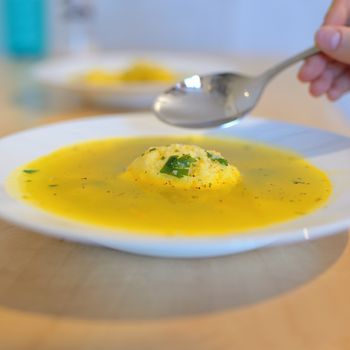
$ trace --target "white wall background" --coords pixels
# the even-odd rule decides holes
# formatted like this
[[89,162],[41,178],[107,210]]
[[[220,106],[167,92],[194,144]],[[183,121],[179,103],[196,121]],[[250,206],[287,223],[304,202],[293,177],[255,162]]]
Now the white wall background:
[[[282,54],[295,52],[312,44],[314,32],[322,21],[323,16],[331,1],[327,0],[146,0],[90,0],[96,10],[92,26],[98,46],[103,49],[123,48],[162,49],[239,53]],[[62,50],[65,46],[67,28],[62,23],[62,0],[48,0],[50,4],[51,30],[52,47],[55,52]]]
[[[295,52],[312,44],[314,32],[320,24],[331,0],[73,0],[83,2],[90,2],[95,10],[91,28],[95,35],[97,46],[103,49],[123,49],[127,48],[154,49],[189,50],[196,51],[263,54],[283,54]],[[52,53],[62,52],[67,46],[68,29],[63,19],[62,13],[64,0],[46,0],[48,7],[48,20],[49,48]],[[0,20],[0,53],[3,52],[2,25]],[[2,6],[4,0],[0,0],[0,18],[2,18]]]

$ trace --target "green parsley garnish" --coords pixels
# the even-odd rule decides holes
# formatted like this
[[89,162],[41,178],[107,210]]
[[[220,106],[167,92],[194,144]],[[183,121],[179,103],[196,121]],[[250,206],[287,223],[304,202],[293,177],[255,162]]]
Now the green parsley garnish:
[[228,161],[225,159],[209,152],[206,152],[208,157],[209,158],[214,161],[216,161],[223,165],[228,166]]
[[32,174],[37,172],[40,170],[36,169],[24,169],[23,172],[28,174]]
[[191,165],[197,161],[196,159],[187,154],[188,155],[182,155],[181,157],[174,155],[175,156],[170,156],[160,171],[160,173],[162,173],[177,177],[177,178],[181,178],[185,176],[188,176]]

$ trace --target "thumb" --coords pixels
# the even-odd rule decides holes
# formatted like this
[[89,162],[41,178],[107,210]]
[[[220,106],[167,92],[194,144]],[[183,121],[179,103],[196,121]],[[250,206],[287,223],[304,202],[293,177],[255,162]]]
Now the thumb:
[[322,52],[323,52],[328,56],[338,61],[346,64],[350,64],[350,28],[341,26],[337,27],[331,26],[322,26],[318,31],[315,36],[316,44]]

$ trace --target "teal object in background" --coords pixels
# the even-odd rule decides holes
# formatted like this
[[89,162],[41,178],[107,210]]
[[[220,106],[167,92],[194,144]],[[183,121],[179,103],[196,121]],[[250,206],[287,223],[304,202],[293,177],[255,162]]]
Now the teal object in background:
[[20,57],[39,57],[44,55],[46,51],[46,15],[45,0],[2,0],[3,9],[3,22],[4,26],[3,30],[4,40],[4,46],[5,52],[13,56]]

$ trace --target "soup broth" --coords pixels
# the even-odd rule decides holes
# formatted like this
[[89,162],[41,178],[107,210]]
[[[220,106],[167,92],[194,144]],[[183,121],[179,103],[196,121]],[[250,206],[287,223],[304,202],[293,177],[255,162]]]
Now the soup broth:
[[[219,139],[202,136],[189,137],[151,137],[119,138],[91,141],[66,147],[33,161],[17,170],[10,178],[10,190],[28,203],[51,213],[87,224],[142,234],[195,236],[202,235],[219,235],[245,231],[293,219],[311,212],[324,204],[331,193],[331,183],[325,174],[300,156],[291,152],[241,140]],[[224,191],[184,190],[145,185],[129,181],[121,176],[130,163],[146,149],[152,146],[168,145],[172,143],[194,144],[207,149],[215,149],[224,155],[226,159],[240,171],[241,181],[235,186]]]

